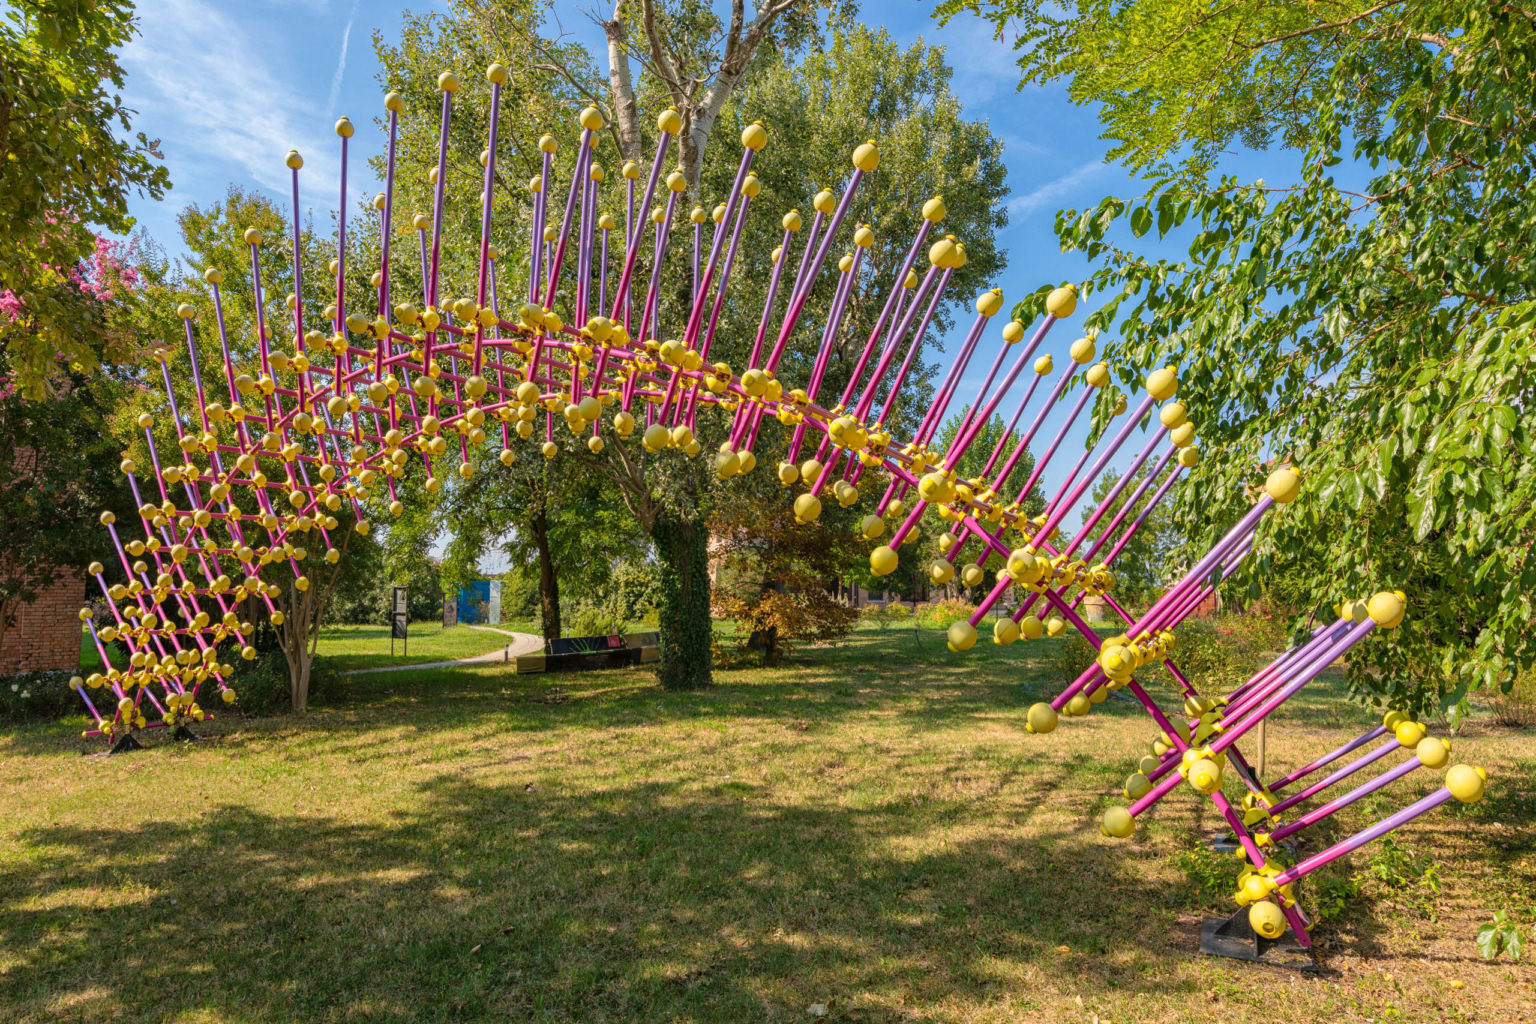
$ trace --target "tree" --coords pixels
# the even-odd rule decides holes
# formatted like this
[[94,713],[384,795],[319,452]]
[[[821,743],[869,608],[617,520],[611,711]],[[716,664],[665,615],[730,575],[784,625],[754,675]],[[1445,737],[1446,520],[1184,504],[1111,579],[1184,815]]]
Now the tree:
[[[269,339],[291,331],[293,313],[286,303],[294,282],[291,250],[281,241],[261,246],[262,304],[258,307],[244,230],[254,228],[269,240],[286,239],[293,225],[269,200],[257,193],[231,188],[223,201],[206,207],[190,206],[177,219],[188,254],[186,270],[162,261],[143,265],[146,283],[134,313],[137,334],[156,356],[138,369],[136,396],[122,408],[126,415],[148,414],[163,473],[156,481],[143,432],[134,433],[128,457],[140,470],[140,486],[146,502],[175,501],[176,489],[189,464],[205,475],[213,466],[204,431],[228,445],[234,436],[258,428],[252,418],[236,424],[229,416],[201,420],[211,403],[223,409],[233,404],[210,281],[218,279],[224,334],[229,344],[230,365],[237,375],[258,368],[258,312],[264,317]],[[230,486],[227,502],[243,510],[242,541],[227,536],[225,545],[246,550],[240,559],[224,556],[223,575],[260,580],[277,614],[269,616],[266,602],[253,594],[242,599],[243,618],[261,631],[271,624],[289,672],[293,710],[305,708],[321,625],[335,595],[350,588],[376,564],[372,558],[348,559],[354,547],[377,542],[356,532],[354,508],[340,501],[311,517],[282,544],[272,544],[264,516],[284,512],[281,489],[271,492],[271,513],[250,484]],[[332,471],[347,457],[333,438],[325,442],[312,435],[295,438],[287,454],[269,449],[255,467],[277,480],[298,471],[300,454],[318,459],[302,471],[318,473],[328,464]],[[300,232],[300,266],[307,281],[323,280],[334,244],[306,225]],[[171,373],[176,405],[171,408],[159,362],[188,358],[182,306],[190,306],[193,342],[204,387],[200,397],[192,373]],[[307,324],[328,320],[313,288],[301,299]],[[237,396],[255,411],[262,409],[259,391]],[[253,659],[257,650],[248,642],[244,654]],[[289,566],[301,565],[299,580]],[[119,529],[140,531],[139,523]]]
[[112,412],[122,396],[123,384],[104,375],[69,371],[51,377],[52,396],[42,401],[31,400],[13,388],[0,397],[0,529],[0,639],[0,650],[17,611],[57,582],[77,572],[98,553],[98,518],[105,509],[123,517],[133,510],[118,472],[119,442],[112,428]]
[[[1351,683],[1399,705],[1457,707],[1470,688],[1506,684],[1534,659],[1536,470],[1529,410],[1536,399],[1533,276],[1536,40],[1532,13],[1512,5],[1436,2],[1329,8],[1329,20],[1309,5],[1305,22],[1224,48],[1223,71],[1251,88],[1203,100],[1216,120],[1239,118],[1267,68],[1301,38],[1321,49],[1315,65],[1289,65],[1310,93],[1301,179],[1287,187],[1200,177],[1198,163],[1177,179],[1155,178],[1145,196],[1060,213],[1056,224],[1064,249],[1081,251],[1100,265],[1081,290],[1100,299],[1089,325],[1111,329],[1107,355],[1124,366],[1180,361],[1182,386],[1208,455],[1183,489],[1176,519],[1197,546],[1243,510],[1263,464],[1276,457],[1295,460],[1306,481],[1300,500],[1270,517],[1246,576],[1255,594],[1266,577],[1305,582],[1306,606],[1326,615],[1336,601],[1385,588],[1406,591],[1411,613],[1403,627],[1360,647],[1351,662]],[[1150,153],[1204,146],[1199,132],[1130,89],[1116,94],[1127,136],[1139,122]],[[1126,48],[1142,37],[1137,11],[1178,8],[1192,23],[1198,4],[1133,4],[1093,25],[1095,37]],[[1146,74],[1188,75],[1181,44],[1149,55]],[[1135,243],[1155,228],[1158,238],[1189,247],[1185,256],[1159,260]],[[1351,189],[1335,179],[1344,160],[1369,181]],[[1070,75],[1080,55],[1051,65]],[[1391,82],[1402,86],[1389,105],[1380,100]],[[1063,28],[1054,38],[1069,47],[1075,37]]]
[[[711,355],[744,369],[765,297],[773,249],[782,233],[776,214],[791,203],[804,205],[819,186],[847,178],[851,143],[871,136],[889,144],[887,160],[862,188],[854,214],[876,222],[878,250],[870,259],[887,277],[863,276],[826,390],[845,383],[894,270],[916,230],[923,200],[939,191],[954,194],[954,213],[946,225],[975,249],[953,283],[937,318],[941,326],[957,302],[969,302],[974,288],[1003,263],[991,237],[1005,215],[993,204],[1004,192],[1000,147],[985,126],[965,119],[948,87],[948,69],[940,51],[921,44],[902,50],[885,34],[861,29],[833,33],[830,44],[797,63],[783,52],[764,49],[713,118],[713,129],[738,134],[750,120],[767,120],[776,138],[758,157],[764,190],[754,202],[774,212],[752,217],[738,256],[731,294]],[[707,518],[715,500],[712,466],[667,452],[651,455],[614,441],[595,454],[560,429],[561,456],[600,475],[621,498],[652,543],[663,580],[659,605],[662,685],[683,688],[708,684],[711,672]],[[466,3],[397,50],[380,51],[391,85],[398,65],[405,81],[426,82],[476,40],[484,39],[486,59],[503,53],[484,27],[495,12],[488,4]],[[819,339],[814,317],[828,305],[834,281],[824,274],[780,371],[786,379],[806,377]],[[548,59],[536,69],[556,74],[573,96],[594,95],[603,88],[583,78],[587,67],[572,50],[556,55],[549,42],[524,38],[523,48]],[[672,54],[702,52],[712,20],[706,15],[653,20]],[[724,197],[739,161],[739,151],[701,161],[696,194]],[[663,317],[676,319],[692,293],[676,261],[663,283]],[[626,129],[615,127],[615,136],[599,139],[595,158],[611,167],[625,159]],[[456,168],[475,167],[482,142],[450,135],[450,160]],[[508,188],[498,220],[526,224],[527,193]],[[509,112],[502,137],[521,135],[529,146],[551,123],[531,125]],[[709,451],[724,438],[724,425],[701,417],[700,446]],[[763,473],[751,479],[766,499],[781,508],[784,493]],[[643,153],[652,152],[658,135],[646,122],[635,129]],[[407,160],[401,181],[426,182],[426,164]],[[455,110],[484,102],[468,83],[455,99]],[[783,442],[777,424],[769,424],[759,447],[768,451]],[[890,413],[893,427],[921,403],[909,398]],[[469,234],[446,248],[470,251]],[[669,321],[653,332],[660,338],[680,326]],[[633,88],[645,95],[647,69]],[[536,34],[537,22],[521,22],[520,30]]]
[[[612,16],[602,23],[607,41],[611,114],[619,135],[622,159],[642,159],[644,130],[630,61],[638,59],[643,67],[642,81],[658,86],[681,117],[679,165],[688,181],[690,194],[697,199],[707,145],[717,121],[750,68],[755,55],[766,44],[790,56],[822,42],[825,20],[846,24],[857,9],[856,0],[755,0],[753,13],[748,17],[744,0],[732,0],[728,28],[711,6],[687,1],[669,4],[656,0],[615,0]],[[632,41],[632,27],[638,17],[644,49]],[[648,95],[647,108],[662,106]]]
[[[1404,42],[1447,46],[1446,36],[1413,16],[1420,0],[1339,0],[1326,4],[1234,0],[1217,5],[1189,0],[1138,0],[1122,4],[1084,0],[1064,4],[1042,0],[942,0],[936,10],[944,22],[967,10],[983,15],[995,28],[999,40],[1010,36],[1022,75],[1021,85],[1067,80],[1069,96],[1081,106],[1097,105],[1105,137],[1114,143],[1108,155],[1140,170],[1183,164],[1195,172],[1209,171],[1235,138],[1255,149],[1277,141],[1302,149],[1325,135],[1334,119],[1368,131],[1377,124],[1415,75],[1415,62]],[[1331,98],[1327,70],[1343,59],[1359,59],[1370,72],[1356,79],[1348,112],[1320,113]]]
[[867,561],[852,532],[821,523],[799,524],[790,510],[781,506],[765,518],[754,504],[744,502],[717,511],[710,523],[712,537],[711,554],[718,569],[713,592],[713,614],[738,622],[742,645],[761,648],[768,663],[774,663],[798,642],[828,642],[845,637],[858,618],[858,610],[838,599],[833,589],[837,580],[859,571]]
[[9,315],[0,316],[0,376],[38,399],[61,362],[92,369],[102,361],[124,360],[132,350],[122,338],[81,327],[90,316],[90,300],[73,284],[71,274],[99,244],[94,228],[125,235],[134,224],[126,209],[130,191],[158,200],[170,183],[155,142],[141,132],[131,136],[131,114],[114,92],[124,86],[116,52],[133,34],[132,4],[123,0],[88,3],[77,0],[13,0],[0,19],[0,223],[6,224],[6,244],[0,248],[0,303]]

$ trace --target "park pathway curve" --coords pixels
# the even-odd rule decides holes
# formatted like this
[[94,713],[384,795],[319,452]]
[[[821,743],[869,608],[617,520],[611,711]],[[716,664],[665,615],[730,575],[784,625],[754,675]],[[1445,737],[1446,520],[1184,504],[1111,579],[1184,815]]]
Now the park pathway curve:
[[352,675],[402,671],[414,669],[418,670],[509,661],[521,655],[541,650],[543,646],[543,639],[536,635],[505,630],[493,627],[464,624],[464,628],[494,633],[513,638],[511,642],[486,653],[465,658],[358,669],[349,671],[345,675]]

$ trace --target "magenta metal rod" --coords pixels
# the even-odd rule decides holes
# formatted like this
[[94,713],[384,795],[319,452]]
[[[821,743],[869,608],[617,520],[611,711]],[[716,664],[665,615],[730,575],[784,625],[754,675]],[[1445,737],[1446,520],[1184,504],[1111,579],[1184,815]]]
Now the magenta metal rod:
[[1307,799],[1320,793],[1402,747],[1395,738],[1389,738],[1387,742],[1363,755],[1314,784],[1295,794],[1273,805],[1269,810],[1272,815],[1279,815]]
[[[990,420],[1002,398],[1008,392],[1033,353],[1033,344],[1021,351],[1002,382],[979,414],[975,417],[966,431],[957,434],[944,459],[945,466],[953,466],[963,455],[978,434],[982,426]],[[1042,324],[1041,333],[1047,330],[1057,321],[1054,316],[1048,314]]]
[[[618,320],[622,309],[625,331],[631,330],[631,281],[641,241],[649,218],[641,217],[635,221],[632,236],[627,240],[625,260],[615,292],[610,319]],[[641,210],[648,208],[652,202],[664,158],[672,137],[664,131],[658,143],[650,175],[640,205]]]
[[779,337],[775,346],[776,352],[781,352],[796,325],[810,291],[809,282],[819,273],[835,235],[846,214],[863,173],[856,168],[851,175],[846,189],[836,208],[823,239],[810,266],[810,276],[805,287],[799,295],[795,296],[781,326]]
[[[1142,617],[1127,630],[1128,635],[1135,636],[1148,629],[1153,628],[1162,616],[1192,589],[1197,589],[1211,570],[1237,544],[1251,533],[1262,515],[1273,501],[1266,495],[1208,552],[1184,578],[1155,602]],[[1051,703],[1057,710],[1092,681],[1102,677],[1102,671],[1096,663],[1087,669]]]
[[1378,725],[1360,736],[1305,766],[1296,770],[1268,787],[1271,793],[1275,793],[1366,744],[1386,734],[1387,730],[1384,725]]
[[[1124,504],[1101,534],[1090,547],[1083,559],[1091,563],[1098,552],[1114,535],[1126,517],[1134,510],[1145,493],[1174,459],[1177,449],[1170,447],[1165,453],[1150,473],[1146,475],[1131,496]],[[1173,476],[1161,486],[1146,509],[1140,515],[1141,519],[1166,494],[1182,467],[1176,467]]]
[[1443,787],[1375,824],[1304,860],[1274,877],[1274,884],[1279,887],[1293,883],[1314,871],[1396,829],[1427,812],[1438,807],[1454,798],[1450,790]]
[[[1042,377],[1036,373],[1032,378],[1013,415],[1003,433],[999,438],[980,475],[984,479],[989,479],[997,461],[1013,437],[1013,433],[1026,408],[1033,397]],[[994,489],[1007,481],[1000,480],[993,483]]]
[[[742,195],[743,184],[750,168],[755,151],[746,146],[736,176],[726,201],[724,213],[715,231],[710,254],[698,286],[695,290],[695,298],[684,335],[684,343],[690,348],[694,348],[701,329],[707,296],[715,271],[719,264],[722,249],[726,236],[724,229],[726,221],[731,215]],[[722,282],[721,293],[725,289]],[[737,223],[739,229],[739,217]]]
[[1224,750],[1275,710],[1325,669],[1338,656],[1361,639],[1374,628],[1375,622],[1368,618],[1352,629],[1340,640],[1325,650],[1311,665],[1241,720],[1232,722],[1221,736],[1210,745],[1213,753]]
[[1282,685],[1288,677],[1312,667],[1322,652],[1345,637],[1353,624],[1348,620],[1341,620],[1324,630],[1319,631],[1306,641],[1263,668],[1229,697],[1223,715],[1224,721],[1233,721],[1242,716]]
[[1356,802],[1360,799],[1404,777],[1424,765],[1417,757],[1411,757],[1403,763],[1347,793],[1300,816],[1290,823],[1281,826],[1270,832],[1271,840],[1278,842]]
[[[901,364],[882,405],[878,423],[882,428],[888,416],[894,409],[896,398],[905,382],[916,355],[920,349],[952,271],[945,270],[938,283],[924,312]],[[893,332],[891,350],[897,347]],[[914,302],[910,308],[916,308],[917,297],[914,293]],[[877,381],[872,379],[871,388]]]
[[484,308],[487,298],[491,216],[498,132],[501,85],[498,81],[492,84],[488,133],[487,156],[483,185],[479,269],[477,285],[477,305]]
[[[879,386],[894,359],[895,346],[883,352],[859,398],[853,414],[856,419],[863,420],[867,418],[878,394]],[[939,276],[931,294],[928,305],[903,365],[898,381],[904,378],[905,371],[925,334],[927,326],[952,276],[953,270],[945,269]],[[840,403],[846,405],[854,393],[869,359],[876,348],[876,335],[872,334],[868,340],[846,388]],[[981,318],[971,331],[958,362],[951,369],[952,375],[963,368],[974,348],[985,318]],[[899,321],[893,335],[897,338],[904,336],[920,304],[914,301]],[[950,384],[948,390],[934,402],[947,405],[954,386]],[[901,383],[897,383],[889,393],[886,405],[894,400]]]

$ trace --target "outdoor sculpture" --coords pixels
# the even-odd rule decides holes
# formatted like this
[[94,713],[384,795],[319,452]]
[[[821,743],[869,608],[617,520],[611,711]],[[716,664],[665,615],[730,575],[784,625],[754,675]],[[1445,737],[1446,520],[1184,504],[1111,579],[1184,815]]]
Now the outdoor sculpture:
[[[1184,781],[1211,799],[1237,837],[1250,866],[1238,895],[1258,935],[1308,934],[1291,885],[1317,866],[1450,799],[1477,800],[1482,772],[1462,765],[1449,770],[1445,788],[1339,845],[1289,867],[1274,856],[1284,838],[1418,767],[1444,767],[1449,748],[1400,715],[1303,770],[1264,784],[1235,744],[1372,628],[1393,628],[1405,613],[1400,593],[1346,603],[1339,618],[1229,694],[1202,694],[1171,660],[1175,629],[1249,553],[1260,517],[1297,496],[1301,478],[1288,467],[1271,473],[1253,510],[1145,614],[1133,617],[1113,598],[1115,557],[1200,455],[1172,368],[1154,369],[1136,406],[1111,391],[1102,401],[1120,423],[1082,453],[1040,516],[1020,511],[1089,402],[1111,384],[1091,338],[1074,341],[1061,370],[1037,351],[1055,323],[1076,307],[1072,287],[1052,290],[1037,328],[1005,321],[997,354],[944,452],[932,444],[1003,297],[997,289],[976,298],[976,315],[913,438],[894,440],[885,423],[953,274],[966,260],[960,241],[930,237],[946,214],[942,198],[931,199],[843,392],[831,403],[820,393],[857,273],[874,237],[866,226],[844,230],[852,195],[880,161],[874,142],[857,146],[842,194],[818,193],[808,229],[797,211],[785,214],[765,305],[745,369],[708,362],[746,216],[760,187],[750,167],[769,137],[762,125],[747,125],[732,190],[712,215],[692,213],[692,303],[662,331],[659,289],[665,260],[677,257],[683,174],[662,172],[681,118],[666,110],[651,168],[623,167],[624,230],[598,209],[602,175],[592,156],[600,112],[582,110],[579,153],[563,206],[550,207],[556,139],[545,135],[528,241],[529,271],[506,302],[490,237],[502,68],[493,64],[475,297],[450,300],[439,293],[448,130],[458,79],[444,73],[433,215],[414,216],[426,294],[400,296],[390,281],[400,95],[387,95],[386,190],[376,198],[380,251],[376,305],[348,311],[343,284],[348,255],[344,222],[331,268],[335,299],[320,327],[305,323],[299,225],[300,156],[293,152],[292,350],[271,345],[263,311],[260,231],[245,231],[257,295],[259,365],[237,366],[225,328],[218,272],[207,273],[223,355],[221,367],[199,367],[191,305],[182,314],[196,407],[178,408],[169,348],[158,353],[180,451],[167,461],[156,448],[151,414],[141,417],[153,473],[123,462],[141,517],[127,534],[104,513],[127,582],[109,583],[101,563],[90,566],[115,620],[100,632],[81,610],[107,670],[74,682],[97,726],[86,733],[124,748],[138,731],[202,720],[205,687],[234,700],[221,648],[254,658],[239,603],[261,600],[275,624],[283,586],[306,592],[309,548],[334,564],[339,511],[350,504],[358,533],[370,529],[361,504],[373,497],[399,515],[404,468],[420,457],[427,491],[437,491],[444,462],[468,478],[471,446],[496,445],[506,465],[537,431],[544,457],[556,457],[555,431],[567,428],[596,453],[611,442],[699,457],[695,426],[706,410],[729,418],[729,436],[712,458],[722,479],[754,471],[761,428],[769,416],[794,430],[776,470],[802,523],[819,518],[823,496],[852,507],[872,480],[883,491],[861,525],[875,575],[890,574],[920,517],[931,508],[952,525],[928,571],[933,583],[983,584],[988,562],[1001,566],[975,614],[949,628],[951,650],[971,648],[981,622],[1011,594],[1023,596],[991,629],[999,645],[1075,628],[1099,650],[1098,662],[1054,700],[1028,710],[1027,729],[1044,734],[1122,689],[1142,704],[1162,732],[1125,789],[1131,804],[1104,815],[1106,835],[1129,836],[1138,817]],[[849,243],[809,380],[789,388],[775,373],[839,237]],[[1156,430],[1072,538],[1060,526],[1136,429],[1156,416]],[[1399,747],[1414,752],[1399,768],[1317,809],[1281,823],[1294,806]],[[1029,383],[978,477],[961,480],[954,469],[1026,370]],[[1048,417],[1076,388],[1072,408],[1014,496],[998,493]],[[1180,687],[1183,706],[1166,712],[1134,677],[1140,667],[1162,662]],[[1384,746],[1285,800],[1275,794],[1390,731]],[[1091,593],[1127,623],[1122,635],[1101,639],[1076,611]],[[1221,791],[1229,770],[1248,792],[1236,806]],[[1047,392],[1024,431],[1015,431],[1042,385]],[[351,122],[337,123],[344,168]],[[129,650],[128,664],[112,664],[112,640]],[[259,575],[286,562],[285,584]],[[647,217],[660,188],[666,204]],[[1122,510],[1099,526],[1128,490]]]

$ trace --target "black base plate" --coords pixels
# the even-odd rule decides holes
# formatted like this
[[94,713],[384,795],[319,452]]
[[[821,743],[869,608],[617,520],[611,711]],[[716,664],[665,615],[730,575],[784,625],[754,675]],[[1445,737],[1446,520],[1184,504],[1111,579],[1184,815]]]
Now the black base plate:
[[1228,918],[1205,917],[1202,921],[1199,949],[1202,954],[1271,964],[1309,971],[1317,970],[1318,966],[1310,949],[1302,946],[1290,932],[1277,940],[1269,940],[1257,935],[1250,926],[1248,908],[1241,908]]
[[172,734],[172,739],[178,741],[195,742],[201,738],[191,731],[188,727],[183,724],[179,724],[174,727]]
[[112,756],[143,749],[143,746],[131,731],[122,735],[112,742],[105,756]]

